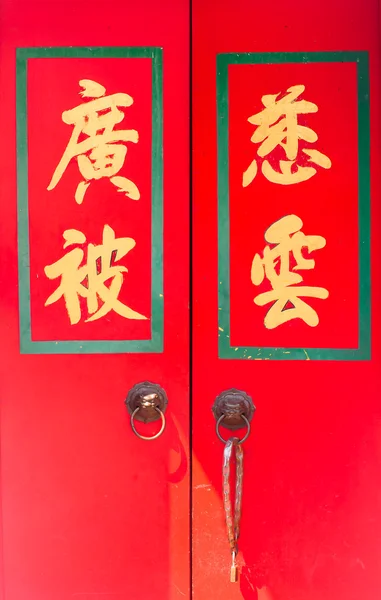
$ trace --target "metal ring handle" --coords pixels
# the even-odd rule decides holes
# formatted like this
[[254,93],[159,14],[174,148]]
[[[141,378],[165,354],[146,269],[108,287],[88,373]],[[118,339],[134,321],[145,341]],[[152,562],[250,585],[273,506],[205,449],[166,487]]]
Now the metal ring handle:
[[[236,443],[241,444],[246,441],[250,434],[251,428],[249,420],[248,420],[244,414],[241,415],[241,416],[245,423],[247,428],[247,431],[243,438]],[[216,433],[219,439],[220,439],[225,445],[227,440],[224,439],[221,435],[219,429],[219,427],[221,423],[225,417],[225,414],[222,414],[219,418],[216,423]]]
[[161,422],[162,423],[160,431],[156,434],[152,436],[148,437],[149,436],[144,436],[138,433],[135,427],[134,420],[134,418],[137,413],[140,409],[141,407],[139,406],[132,412],[131,417],[131,426],[133,431],[137,437],[143,440],[148,440],[146,441],[154,440],[161,436],[165,428],[166,424],[165,416],[164,415],[160,408],[156,407],[155,408],[156,411],[160,414]]

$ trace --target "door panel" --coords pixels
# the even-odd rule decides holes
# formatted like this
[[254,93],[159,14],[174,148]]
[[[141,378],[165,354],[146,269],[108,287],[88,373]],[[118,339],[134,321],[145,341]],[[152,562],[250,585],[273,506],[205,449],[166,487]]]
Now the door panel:
[[[380,85],[378,2],[372,0],[347,4],[339,0],[320,2],[318,8],[298,1],[291,4],[223,0],[218,4],[193,1],[193,451],[193,571],[194,597],[300,600],[373,599],[381,587],[380,568],[381,503],[380,490],[380,320],[377,308],[380,301],[379,235]],[[210,409],[218,393],[233,387],[250,393],[257,408],[250,437],[244,445],[243,509],[240,542],[240,584],[229,583],[230,555],[225,528],[221,486],[222,445],[214,432],[215,422]],[[279,285],[279,263],[291,255],[277,245],[300,229],[300,221],[290,233],[288,214],[302,220],[301,234],[317,238],[304,238],[302,254],[283,271],[283,285]],[[313,290],[301,305],[288,286],[304,284]],[[274,273],[263,254],[266,245],[276,260]],[[284,136],[295,124],[303,126],[292,138]],[[291,112],[283,113],[276,104],[281,99]],[[286,113],[291,121],[278,125]],[[306,267],[303,259],[315,259]],[[278,126],[278,139],[271,128]]]
[[[189,367],[188,304],[189,192],[189,9],[187,2],[104,3],[87,1],[23,2],[0,3],[0,76],[2,149],[1,156],[1,482],[3,546],[3,581],[0,596],[6,600],[133,599],[189,597],[188,407]],[[87,118],[77,144],[111,129],[128,131],[124,143],[119,133],[106,154],[103,144],[95,144],[83,154],[94,152],[87,165],[76,161],[80,151],[69,145],[69,159],[60,173],[56,172],[79,117],[62,113],[117,93],[123,121],[103,123],[104,129]],[[135,383],[148,380],[160,384],[167,393],[166,429],[159,439],[147,443],[134,436],[124,400]],[[87,279],[79,299],[78,262],[72,265],[66,295],[50,298],[59,286],[56,263],[73,248],[81,251]],[[91,275],[89,245],[102,246],[104,265],[98,260]],[[120,158],[120,148],[128,148],[120,170],[94,173]],[[91,287],[108,266],[112,267],[105,287]],[[159,424],[135,425],[144,436],[159,430]],[[130,308],[147,319],[131,318]],[[92,288],[92,305],[86,294]]]

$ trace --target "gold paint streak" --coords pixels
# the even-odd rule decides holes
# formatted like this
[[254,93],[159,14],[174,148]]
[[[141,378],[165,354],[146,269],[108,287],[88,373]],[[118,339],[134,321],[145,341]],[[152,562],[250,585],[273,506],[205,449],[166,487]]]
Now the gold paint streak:
[[288,161],[280,160],[280,167],[281,173],[274,170],[270,165],[269,161],[265,160],[262,166],[262,172],[269,181],[276,184],[289,185],[306,181],[315,175],[317,171],[312,167],[301,167],[299,165],[294,173],[290,172],[292,167],[296,161]]
[[87,189],[90,184],[90,182],[85,181],[81,181],[78,185],[75,194],[75,199],[78,205],[82,204],[84,197],[85,194]]
[[118,188],[118,192],[122,192],[128,197],[133,200],[140,200],[140,193],[136,185],[130,180],[125,177],[115,176],[110,178],[111,183]]
[[79,81],[79,85],[84,89],[78,93],[84,98],[98,98],[105,95],[106,91],[106,88],[100,84],[91,80],[84,79]]
[[243,187],[247,187],[254,179],[257,173],[258,169],[256,160],[254,159],[251,163],[246,171],[244,171],[242,179],[242,185]]
[[[140,199],[140,192],[135,184],[125,177],[116,176],[123,166],[127,152],[127,148],[122,142],[128,142],[137,143],[139,139],[138,131],[132,129],[126,130],[119,129],[115,131],[114,127],[124,119],[124,112],[119,109],[128,107],[133,104],[133,98],[127,94],[121,93],[105,96],[106,90],[101,84],[91,80],[83,79],[79,83],[83,90],[79,93],[82,97],[92,99],[62,113],[62,120],[65,124],[73,126],[70,139],[47,187],[48,191],[53,190],[59,182],[71,160],[76,157],[79,170],[83,178],[78,185],[75,194],[75,199],[78,204],[82,204],[87,189],[91,181],[107,177],[117,189],[131,199],[136,200]],[[79,141],[81,136],[85,136],[83,140]]]
[[[257,154],[261,158],[268,157],[278,146],[282,147],[288,160],[280,160],[279,165],[280,171],[273,168],[267,159],[262,163],[262,173],[270,181],[277,184],[288,185],[306,181],[315,175],[317,171],[313,166],[300,167],[296,162],[300,140],[310,143],[315,143],[318,139],[318,135],[309,127],[298,124],[298,115],[304,115],[318,112],[318,105],[300,98],[305,90],[305,85],[295,85],[288,88],[288,93],[282,96],[281,92],[262,96],[262,102],[264,109],[248,118],[249,123],[257,126],[251,138],[252,143],[259,144]],[[311,149],[302,150],[310,157],[310,161],[326,169],[331,168],[331,162],[329,158],[317,150]],[[256,158],[243,173],[242,186],[246,187],[251,184],[257,173],[258,168]]]
[[[301,230],[304,222],[296,215],[287,215],[272,224],[266,231],[264,236],[269,245],[265,246],[262,258],[259,254],[255,254],[251,268],[251,281],[256,286],[261,285],[265,278],[271,283],[272,290],[260,294],[254,299],[254,303],[259,306],[271,305],[264,319],[264,324],[267,329],[273,329],[293,319],[300,318],[309,326],[314,327],[318,325],[319,319],[317,312],[301,298],[309,297],[323,299],[328,298],[329,292],[325,288],[313,286],[297,285],[303,282],[303,278],[297,271],[314,269],[316,260],[303,256],[302,249],[306,248],[310,252],[326,247],[326,239],[318,235],[305,235]],[[293,255],[296,265],[290,270],[290,255]]]
[[326,169],[327,169],[331,168],[332,164],[331,160],[326,156],[319,151],[314,149],[304,149],[303,152],[309,156],[310,156],[311,161]]
[[[71,250],[53,264],[45,266],[44,271],[48,279],[52,280],[60,278],[60,283],[57,288],[46,300],[45,307],[53,304],[63,297],[67,311],[71,325],[77,324],[81,319],[81,308],[80,297],[86,298],[89,317],[84,321],[88,322],[100,319],[112,311],[127,319],[146,320],[145,316],[133,310],[118,299],[124,280],[124,273],[128,271],[127,267],[115,264],[135,247],[136,243],[133,238],[116,238],[114,230],[110,226],[104,225],[102,245],[87,244],[86,263],[82,265],[86,250],[76,247]],[[83,244],[86,240],[85,234],[72,228],[64,231],[63,236],[65,240],[64,248],[74,244]],[[98,273],[97,265],[100,260],[101,268]]]
[[65,242],[63,246],[64,250],[65,248],[71,245],[78,244],[82,244],[86,242],[86,238],[84,234],[80,231],[75,229],[69,229],[64,231],[63,236]]

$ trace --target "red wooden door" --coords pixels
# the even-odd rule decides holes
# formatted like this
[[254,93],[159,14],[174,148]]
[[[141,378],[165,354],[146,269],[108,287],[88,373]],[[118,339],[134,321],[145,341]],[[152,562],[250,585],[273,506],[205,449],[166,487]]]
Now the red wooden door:
[[[189,597],[189,389],[188,281],[189,277],[189,2],[102,3],[17,1],[0,4],[1,237],[1,437],[2,583],[0,595],[5,600],[109,600]],[[380,300],[379,239],[379,21],[377,0],[347,4],[340,0],[323,1],[318,7],[223,0],[217,3],[193,0],[193,412],[193,597],[268,600],[374,600],[380,587],[380,447],[379,443],[380,323],[376,308]],[[221,489],[222,444],[215,436],[211,406],[218,392],[233,387],[250,392],[258,409],[246,445],[239,584],[229,583],[230,556],[226,538]],[[123,400],[133,385],[146,379],[162,385],[168,396],[165,434],[151,443],[134,436]],[[136,425],[143,436],[156,432],[160,424]],[[88,106],[98,106],[96,121]]]
[[[193,0],[193,326],[193,563],[194,597],[269,600],[374,600],[381,591],[380,364],[380,184],[380,47],[378,1],[323,0],[318,4],[221,0],[217,3]],[[214,433],[215,422],[210,409],[218,393],[231,387],[250,393],[257,408],[244,452],[243,512],[240,542],[240,583],[229,583],[230,556],[225,529],[221,487],[222,445]]]
[[[1,281],[0,333],[2,560],[1,598],[8,600],[108,600],[189,597],[188,419],[189,415],[188,257],[189,243],[189,2],[113,2],[18,0],[0,5],[0,126],[2,143],[0,175]],[[146,380],[162,385],[168,396],[167,424],[163,435],[152,443],[139,440],[132,431],[124,401],[130,388]],[[144,436],[157,432],[159,424],[135,424]]]

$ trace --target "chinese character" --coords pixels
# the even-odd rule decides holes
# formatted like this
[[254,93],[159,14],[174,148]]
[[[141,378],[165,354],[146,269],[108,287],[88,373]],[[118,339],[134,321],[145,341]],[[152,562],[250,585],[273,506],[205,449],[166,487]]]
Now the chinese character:
[[[121,302],[118,297],[122,287],[124,278],[123,273],[129,270],[123,266],[114,266],[137,244],[133,238],[116,238],[113,230],[110,226],[104,225],[102,244],[97,246],[89,243],[87,247],[86,263],[82,265],[85,254],[84,250],[78,247],[71,250],[55,263],[45,267],[44,271],[47,277],[52,280],[61,277],[60,284],[53,294],[45,301],[45,306],[51,305],[63,297],[71,324],[77,324],[81,319],[81,312],[80,297],[86,298],[89,316],[85,322],[98,320],[113,310],[121,316],[128,319],[143,320],[147,318],[136,312]],[[63,248],[85,244],[86,238],[82,232],[74,229],[70,229],[63,232],[64,243]]]
[[[312,270],[315,266],[315,261],[310,258],[305,258],[302,253],[303,248],[307,249],[308,253],[325,247],[327,241],[323,236],[306,235],[301,231],[303,224],[302,220],[295,215],[288,215],[278,220],[269,227],[265,234],[265,240],[275,247],[265,246],[262,259],[257,253],[253,260],[251,270],[251,279],[253,284],[257,286],[263,283],[266,276],[273,290],[259,294],[254,300],[255,304],[262,306],[274,302],[268,311],[264,320],[265,328],[273,329],[282,324],[296,318],[302,319],[308,326],[315,327],[319,322],[319,317],[315,310],[306,303],[301,297],[307,297],[325,299],[329,296],[328,291],[321,287],[302,286],[296,285],[303,281],[302,275],[295,272],[301,270]],[[291,265],[291,256],[295,265]]]
[[120,107],[130,107],[133,103],[133,98],[127,94],[121,93],[105,96],[106,90],[102,85],[90,80],[82,80],[78,82],[83,89],[80,93],[83,98],[90,98],[90,101],[62,113],[62,120],[69,125],[74,125],[71,137],[47,189],[52,191],[59,182],[72,158],[76,157],[79,170],[84,180],[78,184],[75,195],[75,199],[78,204],[82,203],[87,189],[92,181],[107,177],[118,190],[133,200],[139,200],[140,193],[135,183],[125,177],[117,175],[123,165],[127,152],[127,148],[122,142],[130,142],[137,143],[139,139],[138,131],[132,129],[126,130],[119,129],[115,131],[114,127],[124,119],[124,114]]
[[[261,112],[252,116],[247,120],[252,124],[258,126],[251,138],[252,143],[260,143],[257,153],[260,158],[267,157],[277,146],[281,146],[285,152],[287,160],[279,160],[279,171],[273,169],[268,160],[264,160],[262,166],[262,172],[270,182],[286,185],[297,183],[310,179],[318,171],[312,166],[301,166],[296,164],[299,140],[311,143],[317,142],[318,135],[308,127],[298,124],[298,116],[318,112],[318,105],[305,100],[296,100],[305,90],[305,85],[297,85],[289,88],[286,95],[279,99],[280,93],[273,95],[264,95],[261,100],[265,108]],[[319,151],[315,149],[303,148],[302,152],[308,157],[306,160],[326,169],[331,168],[331,160]],[[255,158],[243,175],[242,184],[245,188],[252,182],[258,171],[257,162]]]

